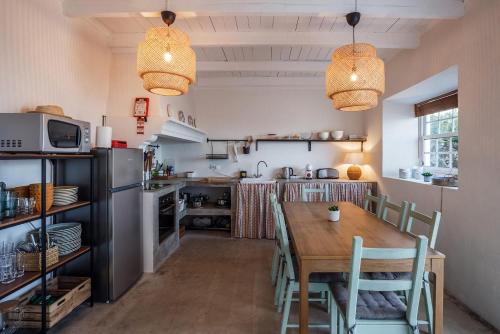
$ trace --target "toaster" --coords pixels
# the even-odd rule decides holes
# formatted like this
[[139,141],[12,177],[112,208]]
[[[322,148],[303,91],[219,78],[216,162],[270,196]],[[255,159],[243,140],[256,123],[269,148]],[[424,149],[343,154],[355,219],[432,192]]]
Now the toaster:
[[339,177],[339,173],[337,169],[331,168],[321,168],[323,169],[319,169],[316,171],[316,175],[317,179],[338,179]]

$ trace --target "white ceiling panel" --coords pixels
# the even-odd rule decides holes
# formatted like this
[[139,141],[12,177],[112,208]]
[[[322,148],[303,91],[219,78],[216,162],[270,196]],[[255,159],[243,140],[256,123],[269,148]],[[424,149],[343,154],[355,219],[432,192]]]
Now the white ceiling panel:
[[[339,44],[339,38],[349,41],[352,28],[347,25],[344,17],[336,16],[279,15],[279,16],[234,15],[220,16],[209,16],[178,17],[174,26],[184,31],[194,39],[198,37],[197,44],[193,42],[198,62],[282,62],[286,61],[297,62],[329,62],[333,51]],[[438,21],[434,19],[394,18],[389,17],[363,17],[356,30],[361,33],[358,41],[362,42],[362,36],[379,36],[384,34],[398,42],[384,46],[390,48],[377,48],[378,56],[387,61],[407,46],[402,46],[400,42],[402,34],[410,34],[418,44],[418,37]],[[150,27],[165,25],[160,17],[143,17],[138,13],[133,15],[118,17],[100,17],[95,19],[114,36],[120,38],[130,37],[129,52],[135,52],[135,46],[139,39],[143,39],[143,33]],[[199,72],[199,76],[208,78],[227,77],[321,77],[325,72],[316,72],[317,65],[307,72],[265,71],[234,71],[234,66],[223,71],[218,69]],[[289,43],[297,43],[289,45],[287,40],[282,45],[269,38],[270,34],[291,36],[295,33],[311,34],[311,39],[318,38],[314,43],[307,44],[310,39],[304,40],[302,44],[298,39],[291,38]],[[332,47],[324,43],[324,36],[322,45],[316,32],[323,34],[332,33]],[[119,51],[124,52],[127,45],[112,44]],[[258,37],[261,33],[263,43],[259,45],[259,38],[250,38],[248,33]],[[223,39],[218,47],[218,38],[230,38],[226,44]],[[208,39],[213,41],[209,43],[199,43]],[[241,43],[242,40],[250,40],[250,43]]]
[[137,33],[144,32],[148,29],[142,25],[137,18],[96,18],[96,20],[102,24],[113,33]]

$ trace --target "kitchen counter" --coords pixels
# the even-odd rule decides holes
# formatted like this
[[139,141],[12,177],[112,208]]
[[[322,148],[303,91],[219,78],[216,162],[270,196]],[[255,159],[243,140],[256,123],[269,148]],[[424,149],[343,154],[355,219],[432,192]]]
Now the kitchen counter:
[[[157,179],[159,180],[150,180],[145,182],[145,187],[151,184],[159,184],[163,185],[166,184],[170,185],[178,190],[184,187],[189,186],[225,187],[235,185],[241,182],[239,178],[223,177],[200,177],[198,178],[176,178],[165,180]],[[275,181],[280,184],[299,183],[374,183],[377,181],[365,180],[334,179],[306,179],[302,178],[298,179],[278,179]],[[154,192],[164,190],[165,187],[161,188],[153,189],[144,189],[145,192]]]
[[176,178],[165,180],[160,179],[156,180],[155,179],[146,181],[144,192],[152,192],[161,191],[167,187],[156,188],[152,189],[147,189],[148,185],[158,184],[165,185],[170,185],[178,190],[187,186],[193,186],[216,187],[226,187],[235,185],[239,182],[239,178],[231,178],[229,177],[225,178],[217,177],[213,178],[209,177],[203,177],[199,178]]

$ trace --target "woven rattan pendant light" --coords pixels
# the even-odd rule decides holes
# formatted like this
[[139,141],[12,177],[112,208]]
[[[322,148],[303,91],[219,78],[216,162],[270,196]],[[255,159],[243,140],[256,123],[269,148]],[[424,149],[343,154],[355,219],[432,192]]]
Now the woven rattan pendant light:
[[328,67],[326,75],[326,93],[329,98],[333,100],[333,105],[335,109],[343,111],[361,111],[371,109],[377,106],[379,96],[383,94],[385,89],[385,76],[384,63],[381,59],[377,57],[375,47],[369,44],[363,43],[356,43],[354,31],[355,27],[359,22],[361,15],[359,12],[351,12],[346,17],[348,23],[353,29],[353,44],[345,45],[335,50],[332,56],[332,62]]
[[196,73],[196,54],[190,46],[189,38],[183,31],[170,27],[175,19],[175,13],[168,11],[164,11],[161,13],[163,21],[167,24],[167,27],[157,27],[149,29],[146,34],[146,39],[138,46],[137,61],[137,70],[139,75],[143,80],[143,87],[150,92],[156,94],[173,96],[185,94],[188,92],[189,85],[195,81]]

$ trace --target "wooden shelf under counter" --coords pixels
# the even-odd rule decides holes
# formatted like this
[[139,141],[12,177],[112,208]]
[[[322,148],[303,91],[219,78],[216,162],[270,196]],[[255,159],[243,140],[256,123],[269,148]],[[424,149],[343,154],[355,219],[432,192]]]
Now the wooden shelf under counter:
[[219,207],[212,203],[205,203],[202,207],[198,208],[188,208],[187,211],[186,215],[191,216],[231,216],[232,212],[231,208],[225,207]]
[[[33,272],[29,272],[25,272],[24,276],[17,279],[11,283],[3,285],[0,285],[0,299],[31,283],[41,277],[41,271]],[[48,273],[81,256],[89,252],[91,248],[85,246],[70,254],[64,256],[60,256],[58,262],[53,265],[47,267],[46,273]]]

